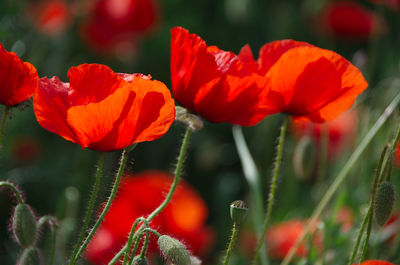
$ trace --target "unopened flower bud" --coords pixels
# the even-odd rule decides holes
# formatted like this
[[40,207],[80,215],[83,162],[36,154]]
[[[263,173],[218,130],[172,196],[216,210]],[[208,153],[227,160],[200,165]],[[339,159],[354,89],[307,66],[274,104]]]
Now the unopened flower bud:
[[230,210],[231,218],[233,222],[239,224],[244,221],[245,218],[247,214],[248,208],[244,202],[245,201],[239,200],[232,202],[230,206]]
[[39,249],[35,247],[30,247],[25,249],[24,248],[22,255],[21,255],[17,264],[20,265],[39,265],[41,264],[40,255]]
[[185,124],[187,126],[194,132],[195,131],[197,131],[203,128],[203,122],[200,117],[197,116],[193,114],[189,113],[187,109],[179,106],[177,106],[175,107],[176,113],[175,120]]
[[389,182],[386,181],[381,183],[377,191],[376,196],[374,207],[374,215],[376,223],[381,226],[385,225],[389,218],[391,214],[394,204],[395,195],[394,190],[394,186]]
[[29,206],[25,203],[21,203],[16,206],[14,212],[12,222],[12,227],[13,233],[18,243],[21,247],[26,248],[33,245],[36,239],[37,233],[37,226],[36,219],[33,212]]
[[146,258],[144,256],[143,258],[139,256],[135,256],[132,261],[132,265],[148,265],[148,262]]
[[190,257],[186,248],[183,244],[179,241],[178,240],[166,235],[163,235],[159,237],[158,242],[159,247],[162,253],[166,260],[172,264],[177,265],[191,265],[191,262]]

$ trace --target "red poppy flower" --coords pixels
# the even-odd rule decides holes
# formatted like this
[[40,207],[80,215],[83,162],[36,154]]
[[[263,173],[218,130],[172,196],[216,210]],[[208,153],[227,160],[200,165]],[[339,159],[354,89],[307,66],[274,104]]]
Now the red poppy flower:
[[46,0],[41,3],[29,6],[32,11],[27,12],[33,12],[33,16],[36,25],[39,31],[44,34],[51,36],[56,36],[64,32],[71,23],[72,17],[70,9],[66,2],[62,0]]
[[[125,244],[133,222],[139,217],[148,215],[163,201],[172,181],[172,177],[168,174],[158,171],[149,171],[134,175],[128,175],[123,178],[116,198],[113,203],[102,224],[90,243],[86,253],[86,258],[94,264],[99,265],[107,264],[118,250]],[[182,180],[178,186],[169,205],[151,222],[151,227],[155,228],[162,234],[170,235],[184,242],[188,249],[195,255],[202,255],[209,249],[213,240],[213,234],[211,229],[205,226],[208,211],[205,203],[196,191]],[[148,252],[150,255],[159,253],[156,243],[157,239],[151,235]]]
[[329,158],[333,158],[340,154],[342,150],[349,146],[355,139],[356,135],[357,127],[357,113],[353,109],[342,114],[338,117],[330,121],[323,124],[314,123],[306,121],[293,122],[292,127],[294,132],[296,136],[301,137],[307,135],[311,135],[317,147],[319,147],[321,143],[321,137],[323,133],[327,133],[328,137],[328,150]]
[[397,165],[399,165],[400,167],[400,142],[399,142],[395,150],[395,159],[397,163]]
[[81,145],[82,148],[88,148],[101,151],[111,151],[125,148],[135,143],[157,139],[166,133],[174,120],[175,113],[174,102],[167,87],[159,81],[150,80],[150,77],[139,74],[116,74],[107,66],[96,64],[84,64],[79,66],[71,68],[68,72],[70,83],[64,83],[56,77],[49,79],[45,77],[39,81],[39,88],[34,97],[34,109],[36,117],[41,126],[48,130],[61,136],[65,139]]
[[[368,260],[363,262],[359,265],[393,265],[395,264],[386,261],[378,260]],[[354,265],[356,265],[355,263]]]
[[109,53],[124,46],[129,43],[134,48],[136,40],[145,33],[153,29],[158,19],[158,8],[154,0],[99,0],[95,5],[88,19],[83,25],[82,29],[83,37],[92,48],[98,52]]
[[366,9],[361,5],[353,1],[340,1],[338,2],[333,2],[326,6],[321,15],[323,30],[330,33],[334,36],[348,40],[368,40],[372,35],[382,31],[384,26],[379,21],[376,14]]
[[[283,259],[294,245],[302,234],[306,224],[306,222],[301,220],[290,220],[283,222],[279,223],[271,227],[267,233],[266,238],[266,243],[268,251],[269,256],[274,259]],[[297,249],[296,256],[300,257],[304,257],[307,255],[308,251],[304,243]],[[322,239],[320,234],[318,234],[314,237],[313,242],[315,246],[322,246]]]
[[34,66],[28,62],[24,62],[13,52],[8,52],[0,43],[0,103],[9,107],[17,104],[21,102],[26,100],[32,96],[36,88],[37,88],[38,76],[37,72]]
[[359,70],[343,57],[332,51],[319,48],[307,43],[290,40],[273,41],[263,46],[260,51],[259,59],[255,63],[249,47],[245,46],[239,56],[256,66],[259,73],[265,76],[267,81],[265,89],[268,93],[264,100],[264,104],[269,114],[276,113],[286,113],[292,115],[295,120],[306,120],[319,123],[334,119],[343,112],[351,107],[356,98],[368,85]]
[[231,52],[224,51],[215,46],[207,46],[205,41],[195,34],[191,34],[186,30],[180,27],[176,27],[171,30],[171,69],[172,91],[174,98],[186,108],[201,115],[206,119],[212,122],[227,122],[244,126],[250,126],[256,124],[265,117],[267,113],[262,99],[266,93],[265,86],[266,80],[256,72],[255,73],[252,64]]

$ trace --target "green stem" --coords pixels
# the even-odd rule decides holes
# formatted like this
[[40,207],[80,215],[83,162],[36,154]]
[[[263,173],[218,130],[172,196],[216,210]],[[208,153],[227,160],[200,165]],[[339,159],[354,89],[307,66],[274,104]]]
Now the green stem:
[[[187,126],[178,157],[175,173],[174,179],[169,191],[166,197],[162,203],[145,219],[149,223],[167,206],[173,195],[178,184],[182,169],[188,144],[192,130],[189,126]],[[125,244],[123,248],[118,252],[108,264],[109,265],[114,265],[127,250],[127,244]],[[135,238],[139,234],[143,232],[143,225],[135,233],[132,238]]]
[[6,181],[0,181],[0,187],[4,186],[7,187],[12,190],[15,195],[17,198],[19,204],[22,203],[24,203],[24,198],[23,200],[22,194],[14,184],[10,182]]
[[147,231],[145,231],[146,234],[144,243],[143,244],[142,249],[140,254],[140,258],[144,258],[148,247],[149,241],[149,232]]
[[359,245],[361,241],[362,236],[364,232],[365,226],[370,218],[370,216],[372,212],[372,204],[370,204],[367,212],[363,219],[361,226],[359,230],[357,238],[352,251],[351,256],[349,260],[348,265],[349,265],[353,264],[355,257],[358,251]]
[[239,225],[236,223],[233,224],[232,235],[228,247],[225,258],[223,265],[228,265],[229,261],[234,245],[237,238],[238,233],[239,229]]
[[308,234],[312,226],[318,219],[329,202],[356,162],[382,126],[391,115],[400,101],[400,92],[388,106],[373,126],[368,132],[351,156],[345,165],[339,173],[315,209],[302,234],[286,256],[280,265],[288,265],[293,258],[297,250],[302,242]]
[[280,167],[283,153],[283,149],[288,122],[288,116],[286,116],[280,131],[278,147],[272,179],[269,194],[268,201],[267,210],[264,221],[263,229],[258,241],[258,244],[256,250],[253,264],[257,264],[259,256],[259,252],[264,243],[265,235],[268,227],[269,221],[272,211],[273,204],[274,204],[277,181],[279,174]]
[[[254,208],[254,211],[251,210],[254,226],[256,228],[257,236],[262,229],[263,222],[263,218],[262,214],[264,211],[263,202],[263,198],[260,180],[260,176],[254,161],[251,155],[245,140],[242,130],[241,126],[233,126],[232,131],[235,144],[242,166],[244,175],[249,187],[250,191],[250,198],[251,204]],[[262,249],[260,254],[261,256],[261,263],[265,265],[268,264],[268,260],[266,250]]]
[[[372,228],[372,222],[373,216],[372,211],[369,215],[368,222],[368,228],[367,226],[366,236],[364,242],[360,259],[360,263],[362,263],[364,260],[368,249],[369,241],[370,236]],[[371,206],[373,205],[371,202]]]
[[102,152],[100,153],[99,153],[97,170],[95,179],[95,183],[93,189],[93,191],[90,198],[89,204],[81,231],[78,240],[75,245],[70,261],[70,264],[74,264],[75,258],[79,250],[79,248],[87,232],[88,227],[91,219],[97,196],[100,185],[100,183],[102,172],[104,161],[105,152]]
[[147,227],[148,227],[148,224],[145,218],[141,217],[137,219],[136,220],[133,225],[130,232],[127,244],[127,247],[125,252],[124,257],[123,265],[126,265],[129,259],[130,254],[129,251],[133,242],[133,236],[135,233],[137,227],[139,223],[140,222],[144,222]]
[[138,248],[139,244],[144,232],[142,229],[138,234],[135,234],[136,241],[135,242],[134,246],[132,250],[131,258],[129,264],[130,265],[134,264],[133,263],[133,258],[134,258]]
[[154,234],[158,239],[161,235],[161,234],[155,230],[150,228],[146,228],[142,231],[146,232],[150,232]]
[[0,149],[2,146],[2,140],[4,132],[5,124],[5,123],[7,119],[10,107],[5,107],[3,111],[3,112],[0,123]]
[[120,163],[120,166],[117,173],[111,193],[105,206],[99,217],[91,230],[85,240],[80,247],[75,257],[72,257],[73,261],[69,264],[75,264],[83,252],[86,248],[92,238],[103,220],[109,209],[118,190],[119,185],[122,175],[123,174],[128,154],[126,150],[123,150]]
[[176,167],[174,179],[169,191],[166,197],[162,203],[146,218],[148,222],[152,221],[168,204],[170,201],[173,195],[178,184],[182,169],[188,144],[192,130],[188,127],[187,126],[186,131],[183,140],[178,159]]
[[52,216],[46,215],[47,216],[42,216],[39,220],[37,225],[38,227],[38,231],[40,231],[45,223],[48,223],[50,227],[51,235],[51,248],[50,252],[49,261],[48,265],[52,265],[54,261],[56,245],[56,237],[57,233],[56,232],[57,222],[56,218]]

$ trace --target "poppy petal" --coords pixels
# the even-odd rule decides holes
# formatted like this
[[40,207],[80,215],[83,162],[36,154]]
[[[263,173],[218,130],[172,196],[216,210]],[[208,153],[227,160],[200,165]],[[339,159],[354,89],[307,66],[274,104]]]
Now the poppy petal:
[[78,142],[72,130],[67,123],[65,123],[69,103],[68,102],[68,96],[70,85],[71,84],[60,81],[58,77],[49,78],[45,77],[39,80],[39,87],[34,96],[34,102],[33,106],[36,118],[40,125],[47,130],[57,134],[69,141],[76,143]]

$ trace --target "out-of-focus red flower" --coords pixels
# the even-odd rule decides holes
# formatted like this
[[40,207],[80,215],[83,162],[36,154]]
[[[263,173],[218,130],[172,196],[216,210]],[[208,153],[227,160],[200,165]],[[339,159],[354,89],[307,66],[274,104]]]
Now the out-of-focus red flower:
[[36,139],[30,138],[18,138],[13,142],[12,146],[12,150],[11,152],[13,159],[17,165],[24,165],[29,164],[33,162],[38,159],[39,154],[40,156],[41,149],[40,145],[37,141]]
[[247,61],[242,59],[231,52],[224,51],[215,46],[207,46],[206,42],[198,36],[194,34],[189,34],[188,30],[178,27],[171,29],[171,69],[172,91],[175,99],[186,108],[197,113],[206,119],[212,122],[226,122],[246,126],[250,126],[256,124],[266,116],[265,105],[262,99],[266,94],[266,79],[255,72]]
[[338,117],[330,121],[323,124],[319,124],[306,121],[293,122],[292,125],[293,131],[296,136],[301,137],[306,135],[310,135],[314,141],[317,147],[319,147],[321,143],[321,137],[325,132],[328,136],[328,153],[330,158],[334,158],[339,154],[355,140],[357,129],[357,113],[353,110],[349,110]]
[[37,87],[38,79],[38,75],[36,70],[34,66],[28,62],[24,62],[13,52],[8,52],[0,43],[0,104],[10,107],[19,103],[26,100],[32,96],[34,92]]
[[399,142],[396,148],[395,153],[395,158],[398,166],[400,166],[400,142]]
[[246,61],[265,77],[267,84],[265,88],[268,93],[263,103],[269,114],[278,113],[286,113],[292,115],[295,120],[306,120],[319,123],[334,119],[352,106],[357,96],[365,90],[368,85],[359,70],[347,60],[335,52],[319,48],[304,42],[289,40],[281,40],[266,44],[261,48],[258,59],[255,63],[250,47],[246,45],[238,56]]
[[33,18],[37,28],[41,33],[51,36],[57,36],[64,32],[72,22],[72,16],[71,11],[67,3],[63,0],[45,0],[39,3],[36,3],[28,6],[30,10],[28,12],[32,13]]
[[399,219],[400,213],[397,211],[395,211],[391,216],[381,231],[383,235],[384,233],[387,238],[388,236],[387,241],[389,244],[393,244],[395,241],[397,236],[400,229],[400,223]]
[[148,32],[153,29],[158,20],[159,15],[159,11],[157,6],[155,0],[99,0],[96,3],[88,19],[82,26],[82,34],[87,43],[97,52],[106,53],[115,52],[117,49],[130,46],[132,49],[135,48],[137,39]]
[[[394,265],[394,264],[387,261],[379,260],[368,260],[363,262],[359,265]],[[354,264],[352,265],[356,265],[358,264]]]
[[343,232],[347,232],[353,227],[354,223],[354,214],[350,207],[344,206],[337,212],[336,218],[336,222],[341,225],[341,229]]
[[[267,233],[266,238],[266,243],[268,251],[269,256],[274,259],[283,259],[294,245],[300,237],[305,227],[306,222],[302,220],[290,220],[288,221],[282,222],[272,226]],[[304,243],[297,249],[296,256],[302,257],[307,256],[308,250]],[[322,245],[322,239],[320,234],[317,234],[313,240],[313,244],[317,247]]]
[[332,2],[327,5],[322,12],[321,17],[324,33],[328,33],[336,37],[352,41],[366,40],[375,34],[382,33],[385,28],[374,12],[370,11],[355,1],[340,1],[336,2]]
[[[128,175],[123,178],[116,198],[113,203],[102,224],[90,243],[85,255],[88,260],[94,264],[99,265],[107,264],[115,254],[125,244],[133,222],[139,217],[148,215],[163,201],[172,181],[172,177],[168,174],[158,171],[147,171],[142,173],[134,175]],[[150,225],[162,234],[170,235],[184,242],[188,249],[195,255],[202,255],[209,249],[213,241],[213,231],[204,225],[208,214],[208,210],[205,203],[197,192],[185,182],[181,181],[176,190],[171,201],[168,205],[158,216],[154,218]],[[150,238],[149,254],[152,255],[158,253],[156,237],[152,236]]]
[[88,148],[101,151],[111,151],[125,148],[134,143],[155,140],[166,133],[174,120],[175,114],[174,102],[167,87],[163,83],[149,79],[152,77],[139,74],[117,74],[105,65],[93,64],[85,64],[70,68],[68,72],[69,83],[62,82],[57,77],[40,79],[39,88],[34,97],[34,111],[39,124],[46,129],[61,136],[67,140],[79,144],[83,148]]

